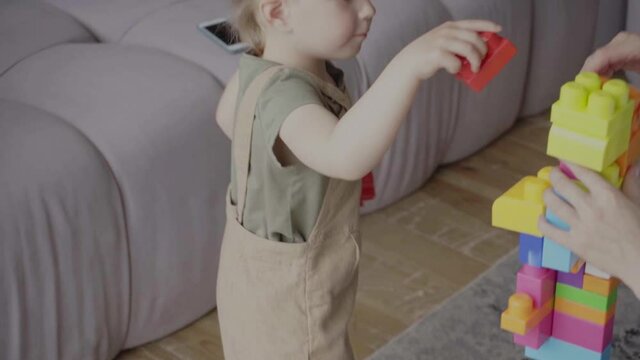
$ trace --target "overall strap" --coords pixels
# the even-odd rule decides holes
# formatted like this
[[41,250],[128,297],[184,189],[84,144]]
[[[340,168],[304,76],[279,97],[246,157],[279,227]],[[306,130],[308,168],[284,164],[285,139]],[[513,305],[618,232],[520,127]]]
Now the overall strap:
[[233,159],[236,171],[237,207],[237,220],[241,225],[243,222],[243,213],[245,205],[247,187],[247,183],[250,161],[252,133],[255,114],[258,99],[265,86],[272,77],[279,71],[285,67],[282,66],[274,66],[269,68],[256,77],[250,84],[245,92],[237,109],[232,145],[232,151]]

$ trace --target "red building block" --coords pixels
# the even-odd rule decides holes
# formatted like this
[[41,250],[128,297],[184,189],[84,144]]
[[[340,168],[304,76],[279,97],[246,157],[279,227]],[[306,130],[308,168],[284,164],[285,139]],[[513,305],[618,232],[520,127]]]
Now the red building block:
[[482,62],[478,73],[473,73],[471,69],[470,64],[467,59],[462,59],[462,69],[457,73],[457,78],[463,81],[472,89],[478,92],[482,90],[502,69],[516,54],[517,51],[514,45],[508,40],[495,33],[487,32],[481,32],[480,35],[487,45],[488,50]]
[[376,195],[375,191],[374,178],[373,172],[369,172],[362,180],[361,194],[360,203],[361,207],[367,201],[374,199]]

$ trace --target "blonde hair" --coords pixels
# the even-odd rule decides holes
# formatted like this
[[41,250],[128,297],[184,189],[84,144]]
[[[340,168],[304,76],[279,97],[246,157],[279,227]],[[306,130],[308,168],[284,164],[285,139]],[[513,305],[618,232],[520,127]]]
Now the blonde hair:
[[259,0],[232,0],[233,8],[232,24],[233,23],[235,32],[242,42],[249,44],[256,55],[260,55],[264,52],[265,42],[263,32],[257,17]]

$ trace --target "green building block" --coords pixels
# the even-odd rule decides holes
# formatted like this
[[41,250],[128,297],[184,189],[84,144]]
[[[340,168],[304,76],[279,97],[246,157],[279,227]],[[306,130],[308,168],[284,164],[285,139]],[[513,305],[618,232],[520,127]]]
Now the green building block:
[[606,296],[580,289],[560,283],[556,283],[556,297],[564,298],[564,299],[576,302],[600,311],[606,312],[610,307],[614,305],[617,299],[617,288],[613,291],[612,291],[610,295]]

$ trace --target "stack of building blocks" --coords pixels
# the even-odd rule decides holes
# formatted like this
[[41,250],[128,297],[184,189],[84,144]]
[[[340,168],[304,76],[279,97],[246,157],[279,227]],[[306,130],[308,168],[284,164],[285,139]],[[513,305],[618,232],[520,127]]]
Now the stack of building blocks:
[[[540,360],[603,360],[611,357],[611,345],[616,307],[618,280],[581,259],[565,247],[542,235],[537,226],[538,218],[544,215],[548,222],[565,231],[570,231],[569,225],[545,207],[542,197],[544,191],[550,187],[549,178],[552,167],[546,167],[538,172],[537,176],[526,176],[495,201],[492,208],[492,226],[520,233],[519,260],[523,264],[516,277],[516,293],[509,298],[508,307],[501,316],[501,328],[514,334],[514,342],[525,347],[525,356]],[[598,172],[614,186],[620,187],[625,174],[633,163],[640,159],[640,92],[632,88],[624,80],[600,78],[597,74],[585,72],[577,75],[575,80],[562,85],[559,100],[552,105],[550,130],[547,153],[559,160],[559,169],[586,191],[585,187],[579,182],[564,161],[573,162]]]

